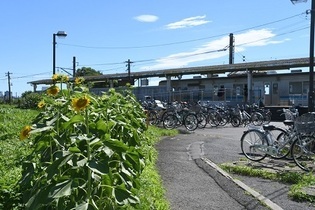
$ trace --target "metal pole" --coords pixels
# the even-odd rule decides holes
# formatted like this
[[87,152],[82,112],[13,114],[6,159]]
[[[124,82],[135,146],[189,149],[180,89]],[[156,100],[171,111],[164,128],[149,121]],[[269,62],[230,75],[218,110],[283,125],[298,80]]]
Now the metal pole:
[[72,77],[74,78],[76,73],[76,58],[74,55],[73,60],[73,73]]
[[313,82],[314,72],[314,33],[315,15],[314,16],[315,8],[315,0],[312,0],[311,11],[310,10],[311,16],[310,35],[310,57],[309,76],[309,91],[308,106],[308,110],[309,112],[313,112],[314,110],[314,98],[313,100],[314,94],[314,86]]
[[11,92],[11,87],[10,74],[12,73],[9,72],[5,75],[8,76],[8,87],[9,93],[8,91],[9,100],[8,101],[10,105],[11,103],[11,97],[12,99]]
[[55,46],[56,48],[56,35],[54,32],[53,37],[53,76],[55,73],[55,69],[56,57],[56,53],[55,50],[56,52]]
[[229,49],[229,64],[234,64],[234,37],[233,33],[230,33]]

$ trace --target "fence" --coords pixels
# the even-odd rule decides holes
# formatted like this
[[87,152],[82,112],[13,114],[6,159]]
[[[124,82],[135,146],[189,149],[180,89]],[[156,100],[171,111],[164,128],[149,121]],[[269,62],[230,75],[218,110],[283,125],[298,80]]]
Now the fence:
[[[199,101],[212,101],[236,103],[240,104],[246,102],[246,98],[243,93],[233,89],[224,88],[222,96],[218,96],[219,89],[207,89],[177,90],[167,91],[166,87],[154,86],[156,87],[151,87],[137,87],[133,89],[133,93],[134,93],[138,100],[142,101],[149,96],[153,99],[167,102],[178,101],[196,102]],[[252,95],[251,102],[257,102],[261,97],[261,91],[253,91]],[[100,93],[106,91],[109,89],[101,88],[95,88],[90,90],[96,94],[102,94]]]

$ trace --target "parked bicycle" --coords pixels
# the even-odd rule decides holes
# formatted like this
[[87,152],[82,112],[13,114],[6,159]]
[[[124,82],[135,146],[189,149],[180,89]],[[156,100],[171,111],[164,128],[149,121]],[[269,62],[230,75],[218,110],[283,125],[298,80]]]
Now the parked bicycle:
[[311,171],[315,169],[315,137],[314,133],[315,127],[314,115],[311,113],[307,113],[295,119],[293,128],[291,131],[271,125],[264,125],[261,127],[255,127],[249,126],[248,130],[244,132],[241,138],[241,149],[246,158],[253,161],[260,161],[269,155],[270,157],[278,159],[288,157],[289,153],[293,159],[297,166],[306,171]]
[[212,105],[208,104],[204,105],[200,105],[200,111],[197,113],[196,113],[198,120],[198,127],[201,128],[205,128],[208,123],[211,127],[216,127],[220,125],[220,123],[222,120],[222,118],[220,114],[216,108]]
[[281,136],[284,138],[278,137],[282,135],[281,134],[286,132],[285,129],[271,125],[264,125],[259,127],[253,126],[249,126],[248,130],[244,132],[241,138],[241,149],[246,158],[253,161],[260,161],[269,155],[274,158],[279,159],[286,157],[290,152],[290,148],[292,140],[283,137],[287,135]]
[[301,138],[294,139],[296,140],[292,143],[291,150],[291,154],[294,161],[300,168],[306,171],[314,171],[315,169],[315,124],[314,113],[306,113],[296,118],[294,122],[294,127],[301,137]]
[[241,124],[243,124],[245,126],[252,123],[253,124],[257,126],[259,126],[263,124],[264,120],[264,118],[262,114],[258,112],[254,111],[252,111],[249,105],[245,105],[245,107],[243,106],[237,105],[238,111],[239,109],[239,113],[241,120]]
[[164,128],[169,129],[173,129],[175,128],[183,125],[187,130],[192,131],[196,129],[198,125],[198,120],[196,115],[193,111],[192,113],[187,107],[178,106],[180,107],[177,108],[173,110],[175,111],[167,113],[163,120],[163,124]]
[[150,125],[160,125],[163,121],[165,117],[168,113],[173,112],[173,110],[176,108],[171,104],[163,104],[163,106],[154,106],[147,109],[147,119]]
[[239,114],[238,109],[232,107],[222,106],[216,106],[218,111],[220,115],[220,119],[219,123],[222,127],[223,126],[229,123],[234,127],[238,127],[241,123],[241,118]]

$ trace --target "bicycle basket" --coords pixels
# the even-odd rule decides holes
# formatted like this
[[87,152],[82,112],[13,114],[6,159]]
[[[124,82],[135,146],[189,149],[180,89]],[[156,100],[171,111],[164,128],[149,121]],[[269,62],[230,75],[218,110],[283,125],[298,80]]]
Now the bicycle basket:
[[300,133],[310,133],[315,131],[315,126],[314,115],[310,113],[307,113],[297,117],[296,118],[294,122],[295,129]]
[[289,110],[285,110],[285,114],[284,112],[285,116],[285,119],[288,120],[294,120],[295,117],[293,113]]

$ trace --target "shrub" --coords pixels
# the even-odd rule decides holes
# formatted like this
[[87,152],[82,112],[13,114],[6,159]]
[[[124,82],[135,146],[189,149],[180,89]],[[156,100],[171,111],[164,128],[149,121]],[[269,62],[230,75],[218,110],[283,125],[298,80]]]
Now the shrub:
[[18,101],[18,104],[19,108],[29,109],[33,109],[37,108],[37,105],[42,98],[42,93],[33,92],[29,91],[22,93],[19,103]]

